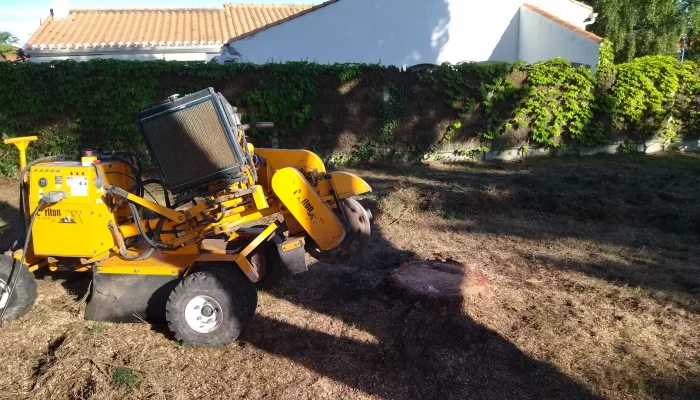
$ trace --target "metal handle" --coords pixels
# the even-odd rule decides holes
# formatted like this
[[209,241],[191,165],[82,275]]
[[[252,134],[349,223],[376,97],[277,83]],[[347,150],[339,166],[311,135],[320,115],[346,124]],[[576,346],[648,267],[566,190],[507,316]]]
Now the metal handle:
[[244,131],[246,131],[250,129],[269,129],[274,128],[274,123],[272,122],[253,122],[244,125],[240,128]]

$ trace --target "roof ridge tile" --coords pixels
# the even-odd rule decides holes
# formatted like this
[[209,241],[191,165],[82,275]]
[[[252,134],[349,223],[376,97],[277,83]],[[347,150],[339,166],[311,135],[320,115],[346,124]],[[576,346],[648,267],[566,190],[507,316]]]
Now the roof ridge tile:
[[598,43],[602,43],[604,39],[592,32],[587,31],[560,18],[552,14],[547,11],[528,3],[523,3],[523,7],[527,8],[543,17],[548,19],[584,37]]
[[[286,17],[270,23],[266,25],[249,31],[231,38],[226,42],[227,44],[253,35],[267,29],[280,24],[299,17],[316,10],[330,5],[341,0],[328,0],[322,3],[314,5],[312,7],[304,9],[296,13],[294,13]],[[288,8],[291,5],[287,5]]]

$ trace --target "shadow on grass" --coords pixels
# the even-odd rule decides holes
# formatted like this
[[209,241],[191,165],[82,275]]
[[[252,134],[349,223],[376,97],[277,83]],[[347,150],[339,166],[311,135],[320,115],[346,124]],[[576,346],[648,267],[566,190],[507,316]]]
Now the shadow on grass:
[[271,295],[312,311],[338,318],[348,325],[371,334],[377,341],[363,341],[327,333],[325,326],[302,328],[280,320],[260,315],[255,317],[242,340],[269,353],[285,357],[322,375],[371,395],[386,399],[431,398],[449,399],[484,398],[595,398],[593,394],[550,365],[533,359],[496,332],[474,321],[463,313],[461,302],[458,307],[438,308],[419,303],[405,303],[385,287],[390,271],[413,254],[395,248],[380,232],[374,231],[366,257],[347,265],[334,266],[318,263],[312,266],[309,272],[292,277],[270,291]]
[[[392,209],[391,202],[411,201],[418,212],[402,220],[407,234],[425,234],[426,227],[492,236],[515,236],[541,242],[561,238],[581,239],[605,248],[643,249],[643,253],[614,261],[574,260],[538,255],[538,267],[571,270],[617,284],[662,290],[688,297],[698,296],[698,272],[692,261],[696,259],[698,202],[689,200],[700,197],[700,183],[695,178],[700,172],[700,159],[693,157],[641,157],[538,160],[538,164],[525,163],[464,165],[446,169],[418,166],[384,169],[363,174],[376,191],[362,203],[377,202],[382,210]],[[337,318],[348,325],[371,334],[377,341],[362,341],[328,332],[326,326],[304,328],[270,317],[257,315],[243,339],[258,348],[286,358],[348,386],[382,398],[589,398],[597,396],[549,364],[533,359],[500,334],[460,313],[439,311],[420,303],[404,304],[384,288],[389,272],[412,254],[398,250],[379,232],[374,232],[367,257],[345,266],[318,265],[273,289],[270,294],[305,309]],[[695,386],[658,381],[649,388],[655,395],[691,397]],[[429,221],[425,210],[443,215],[443,220]],[[626,232],[640,232],[638,237],[626,237]],[[692,303],[680,301],[679,305],[692,309]],[[674,257],[673,264],[665,264],[666,257]],[[412,191],[403,199],[403,191]],[[532,255],[522,253],[524,260]]]
[[0,200],[0,220],[4,222],[5,226],[0,229],[0,249],[3,252],[9,249],[13,244],[17,238],[18,232],[18,224],[20,223],[19,216],[19,210],[17,205],[6,201]]
[[700,234],[700,181],[696,180],[700,173],[700,157],[676,155],[652,156],[629,155],[579,158],[544,159],[507,163],[476,163],[454,164],[452,168],[438,169],[428,166],[381,169],[386,178],[368,178],[369,183],[385,192],[409,178],[406,186],[417,188],[425,197],[424,208],[437,210],[461,220],[476,215],[490,215],[515,211],[573,217],[582,220],[646,225],[669,233],[684,234]]
[[[614,284],[623,284],[633,287],[657,290],[670,294],[672,296],[662,293],[655,295],[663,300],[670,301],[693,312],[700,312],[700,305],[698,301],[700,297],[700,267],[690,267],[685,268],[674,266],[667,266],[658,271],[659,267],[658,261],[647,260],[649,261],[637,260],[633,265],[624,265],[614,262],[604,262],[572,260],[537,255],[538,262],[543,264],[552,269],[556,269],[577,271],[593,277],[607,281]],[[673,294],[685,294],[690,296],[673,296]],[[527,259],[529,255],[523,254],[523,258]]]
[[427,166],[408,167],[401,170],[382,170],[378,177],[367,179],[375,189],[374,196],[388,208],[414,208],[421,212],[431,211],[443,217],[443,221],[416,221],[417,224],[429,225],[436,229],[500,237],[509,236],[523,238],[544,243],[566,238],[582,240],[607,249],[599,251],[625,251],[614,256],[619,261],[550,259],[547,267],[573,270],[617,284],[636,286],[681,294],[687,298],[676,302],[689,309],[697,311],[697,302],[687,297],[700,295],[699,239],[700,225],[700,184],[700,158],[696,156],[623,156],[555,159],[518,163],[480,163],[454,166],[447,169],[437,169]]

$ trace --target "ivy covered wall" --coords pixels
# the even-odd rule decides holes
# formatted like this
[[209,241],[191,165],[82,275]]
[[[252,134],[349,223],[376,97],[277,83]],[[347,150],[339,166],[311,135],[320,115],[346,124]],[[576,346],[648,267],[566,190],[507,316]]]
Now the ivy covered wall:
[[[265,65],[237,64],[222,65],[178,62],[97,60],[81,63],[66,61],[49,64],[0,63],[0,133],[4,136],[40,135],[40,141],[31,145],[30,158],[59,153],[77,156],[80,148],[143,151],[135,116],[140,109],[173,93],[185,94],[210,86],[221,92],[244,113],[244,120],[275,121],[276,129],[251,132],[255,145],[306,148],[321,154],[331,163],[384,160],[413,161],[446,150],[465,155],[508,148],[593,146],[626,140],[632,142],[656,137],[670,144],[682,135],[694,135],[700,122],[700,80],[695,63],[681,64],[671,57],[644,57],[623,65],[613,65],[609,43],[604,45],[597,75],[559,59],[533,65],[513,64],[473,64],[443,65],[418,71],[402,72],[396,69],[361,64],[323,65],[303,62]],[[14,175],[18,156],[12,146],[0,145],[0,174]]]

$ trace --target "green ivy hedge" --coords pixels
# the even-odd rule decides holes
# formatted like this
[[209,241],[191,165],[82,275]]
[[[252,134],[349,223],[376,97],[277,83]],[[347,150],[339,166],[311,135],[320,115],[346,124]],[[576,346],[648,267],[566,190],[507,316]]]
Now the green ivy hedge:
[[[625,139],[638,141],[654,137],[670,142],[696,131],[700,121],[700,82],[697,65],[690,63],[681,64],[671,57],[645,57],[620,65],[613,65],[610,46],[607,42],[601,50],[601,59],[595,77],[585,68],[574,68],[566,61],[558,59],[536,64],[445,64],[417,72],[402,72],[397,69],[365,64],[322,65],[304,62],[259,65],[247,64],[222,65],[184,62],[95,60],[87,62],[63,61],[43,64],[27,63],[0,63],[0,134],[7,136],[39,135],[42,139],[30,147],[29,158],[60,153],[76,157],[81,147],[143,152],[135,115],[142,108],[171,94],[184,94],[212,86],[223,92],[244,114],[244,119],[275,121],[276,130],[253,132],[254,137],[264,142],[273,140],[301,143],[311,127],[323,123],[331,135],[340,127],[325,121],[331,113],[319,98],[320,91],[342,103],[345,91],[336,88],[346,83],[360,86],[375,100],[359,102],[360,114],[371,116],[375,124],[361,132],[343,126],[359,138],[353,147],[339,154],[331,149],[321,149],[331,162],[368,161],[384,158],[418,159],[437,151],[449,143],[467,138],[477,138],[476,152],[518,146],[526,150],[532,146],[562,147],[599,145]],[[404,137],[422,115],[405,115],[426,93],[431,93],[435,99],[426,112],[447,116],[435,123],[442,134],[421,141],[409,140]],[[0,144],[0,174],[11,175],[16,171],[17,156],[13,147]]]

